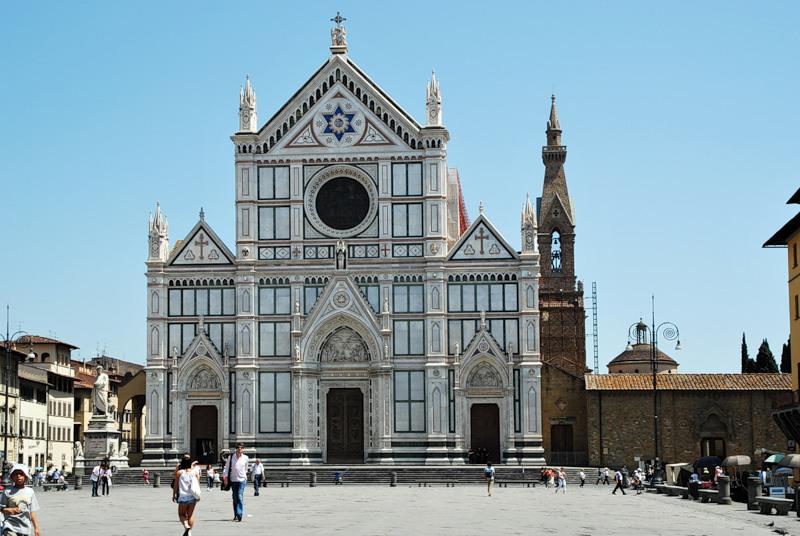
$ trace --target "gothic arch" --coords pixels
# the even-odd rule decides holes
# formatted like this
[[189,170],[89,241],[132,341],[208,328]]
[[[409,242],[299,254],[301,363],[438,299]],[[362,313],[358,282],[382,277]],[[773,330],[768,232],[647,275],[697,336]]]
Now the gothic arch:
[[505,375],[499,370],[487,359],[481,359],[474,364],[464,375],[468,379],[465,383],[467,388],[502,388],[506,385]]
[[341,312],[326,320],[313,329],[313,335],[303,341],[301,354],[304,361],[320,363],[319,358],[324,344],[334,332],[343,328],[348,328],[358,336],[364,344],[368,353],[368,360],[376,360],[381,358],[381,343],[375,331],[365,324],[362,319],[347,312]]
[[350,327],[343,326],[336,329],[330,333],[323,343],[320,349],[319,358],[319,362],[364,362],[369,361],[369,352],[366,344],[362,338]]
[[151,299],[150,312],[153,314],[158,314],[159,312],[159,294],[156,290],[151,293]]
[[[178,391],[205,390],[218,390],[223,389],[224,384],[223,380],[224,376],[220,364],[213,359],[207,356],[196,356],[190,360],[183,366],[179,370],[177,381]],[[203,378],[198,378],[197,375],[203,371]],[[203,388],[203,385],[212,386],[209,388]]]

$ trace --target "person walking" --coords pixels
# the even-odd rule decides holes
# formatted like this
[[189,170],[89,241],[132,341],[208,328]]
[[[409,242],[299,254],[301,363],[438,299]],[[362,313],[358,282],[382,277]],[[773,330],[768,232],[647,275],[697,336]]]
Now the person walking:
[[110,488],[112,485],[112,470],[108,464],[104,464],[102,467],[101,482],[101,495],[108,495],[110,492]]
[[208,464],[206,468],[207,484],[207,489],[210,490],[214,488],[215,476],[215,471],[212,465]]
[[178,503],[178,516],[184,531],[183,536],[191,536],[191,530],[194,526],[195,522],[194,515],[196,504],[200,497],[201,492],[198,472],[194,469],[198,462],[190,459],[183,459],[180,464],[173,481],[173,501]]
[[230,485],[232,496],[234,515],[234,521],[242,522],[244,508],[244,489],[247,483],[247,470],[249,461],[249,457],[244,452],[244,445],[241,443],[236,443],[235,452],[230,455],[223,471],[223,482],[225,486]]
[[580,484],[579,486],[580,488],[584,487],[586,480],[586,475],[582,468],[579,473]]
[[484,477],[487,483],[487,488],[488,496],[491,497],[492,495],[493,484],[495,479],[495,468],[493,467],[491,462],[487,462],[486,468],[484,470]]
[[626,494],[624,490],[623,483],[623,473],[618,469],[615,473],[615,480],[616,484],[611,494],[616,494],[616,491],[619,489],[624,496]]
[[150,484],[149,479],[149,472],[146,468],[144,469],[143,470],[142,476],[143,478],[143,482],[146,486]]
[[260,460],[256,459],[254,464],[252,468],[252,473],[255,491],[254,496],[259,496],[259,492],[264,474],[264,468]]
[[92,486],[92,497],[98,497],[98,487],[100,479],[102,472],[102,466],[98,463],[93,469],[90,478]]
[[566,474],[563,468],[555,470],[556,486],[555,493],[557,494],[560,489],[564,495],[566,492]]
[[603,484],[606,485],[610,485],[609,478],[609,472],[608,468],[604,468],[603,471],[603,478],[604,476]]
[[2,532],[3,536],[20,536],[27,535],[40,536],[40,529],[35,512],[39,510],[39,505],[32,487],[26,487],[26,482],[31,479],[27,469],[23,464],[16,463],[12,465],[9,478],[13,485],[5,488],[0,496],[0,511],[3,515]]

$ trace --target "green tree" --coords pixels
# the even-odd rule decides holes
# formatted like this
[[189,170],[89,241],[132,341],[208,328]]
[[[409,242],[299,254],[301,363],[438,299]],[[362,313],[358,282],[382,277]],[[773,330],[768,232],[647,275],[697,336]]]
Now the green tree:
[[769,346],[767,339],[765,338],[760,345],[755,362],[756,368],[755,372],[762,373],[775,373],[779,372],[777,364]]
[[741,373],[747,373],[752,372],[750,365],[751,360],[749,357],[747,345],[745,337],[745,333],[743,331],[741,346]]
[[781,358],[780,371],[783,373],[791,373],[792,371],[791,353],[790,344],[790,340],[787,340],[787,343],[783,344]]

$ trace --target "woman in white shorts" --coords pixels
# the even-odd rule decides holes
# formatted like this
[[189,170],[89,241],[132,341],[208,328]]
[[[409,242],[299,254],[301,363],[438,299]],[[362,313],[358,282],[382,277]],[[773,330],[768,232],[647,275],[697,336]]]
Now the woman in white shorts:
[[191,536],[191,530],[194,525],[194,512],[198,499],[199,501],[200,487],[199,478],[196,469],[197,461],[193,461],[185,457],[181,462],[178,470],[175,475],[173,486],[173,501],[178,502],[178,513],[179,519],[184,529],[183,536]]

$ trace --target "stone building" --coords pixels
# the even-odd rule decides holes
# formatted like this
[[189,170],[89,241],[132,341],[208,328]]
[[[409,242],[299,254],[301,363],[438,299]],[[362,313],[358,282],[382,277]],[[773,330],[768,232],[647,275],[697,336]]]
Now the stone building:
[[[196,226],[170,249],[167,222],[159,207],[150,221],[147,269],[147,430],[143,463],[171,465],[186,450],[205,461],[216,461],[221,450],[240,440],[250,453],[274,463],[466,463],[470,451],[485,451],[493,462],[543,464],[538,249],[544,242],[549,264],[561,247],[547,274],[562,281],[549,286],[559,297],[550,308],[582,317],[582,294],[573,277],[571,209],[563,176],[564,149],[553,103],[545,157],[547,179],[539,210],[548,227],[542,235],[530,200],[521,215],[521,252],[512,247],[481,209],[475,221],[468,225],[458,172],[447,165],[449,134],[443,123],[441,90],[434,74],[426,86],[425,120],[420,124],[365,74],[348,55],[346,32],[338,16],[328,59],[266,123],[258,123],[255,92],[249,78],[239,96],[239,131],[233,135],[236,242],[230,249],[213,230],[202,211]],[[561,356],[581,352],[556,345]]]
[[[771,417],[773,402],[791,390],[791,380],[789,374],[657,374],[660,453],[664,462],[690,462],[702,456],[744,454],[755,460],[761,448],[783,452],[787,442]],[[635,459],[648,460],[654,458],[653,429],[653,374],[616,374],[586,375],[587,407],[587,425],[590,465],[615,466],[634,463]]]

